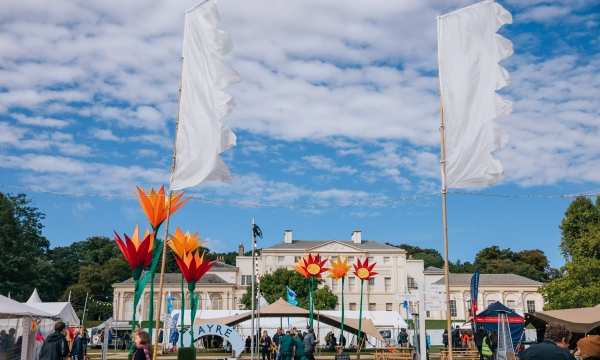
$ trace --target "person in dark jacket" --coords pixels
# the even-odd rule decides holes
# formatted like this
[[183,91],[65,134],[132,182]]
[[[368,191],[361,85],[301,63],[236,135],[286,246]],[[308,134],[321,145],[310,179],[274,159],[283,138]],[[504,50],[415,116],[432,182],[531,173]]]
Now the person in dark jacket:
[[84,340],[80,333],[80,329],[76,329],[74,335],[74,339],[73,344],[71,350],[71,355],[70,355],[72,360],[83,360],[84,358]]
[[147,360],[151,358],[152,350],[150,338],[148,333],[144,331],[139,331],[135,337],[135,349],[131,360]]
[[573,360],[576,358],[568,351],[569,341],[571,336],[571,332],[564,325],[556,323],[549,323],[546,327],[545,336],[544,340],[537,344],[531,346],[527,349],[525,351],[522,358],[524,360]]
[[448,330],[446,329],[445,328],[442,336],[442,340],[445,348],[448,348]]
[[475,332],[474,337],[474,341],[477,349],[480,355],[480,360],[483,360],[482,347],[483,340],[486,334],[484,330],[483,325],[480,325],[477,331]]
[[494,329],[492,332],[490,339],[492,344],[492,351],[495,355],[497,350],[498,344],[498,334],[497,330]]
[[458,348],[461,340],[461,334],[459,329],[457,328],[456,327],[452,333],[452,336],[453,348]]
[[263,335],[260,340],[261,351],[262,355],[262,360],[266,360],[264,359],[271,360],[271,345],[272,341],[270,337],[268,336],[268,332],[265,330],[263,333]]
[[66,332],[66,324],[63,322],[57,322],[55,325],[55,332],[49,335],[45,340],[40,352],[39,360],[62,360],[70,354],[68,343],[65,336]]
[[163,342],[163,335],[164,337],[163,329],[161,328],[159,328],[158,339],[158,344],[162,344]]

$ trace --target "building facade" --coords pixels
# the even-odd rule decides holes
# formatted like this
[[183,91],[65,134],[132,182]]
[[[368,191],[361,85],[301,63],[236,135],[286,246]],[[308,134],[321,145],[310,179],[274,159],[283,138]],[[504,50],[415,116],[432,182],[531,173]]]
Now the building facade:
[[[268,248],[264,248],[255,256],[254,267],[252,256],[244,256],[244,246],[240,244],[235,266],[228,265],[221,259],[217,259],[217,263],[201,280],[196,287],[196,292],[203,294],[198,309],[229,310],[243,309],[243,304],[239,301],[252,281],[253,273],[260,277],[281,268],[292,270],[290,264],[297,264],[299,257],[305,257],[308,253],[317,254],[326,259],[348,258],[349,266],[368,257],[370,263],[376,262],[375,270],[378,274],[370,281],[364,284],[363,311],[397,311],[405,318],[406,313],[402,302],[394,300],[394,295],[400,293],[416,293],[418,283],[433,284],[441,284],[445,283],[443,270],[431,267],[424,269],[424,261],[407,258],[405,250],[371,240],[363,240],[361,231],[353,231],[350,240],[294,240],[290,229],[284,232],[284,241]],[[543,298],[537,293],[540,283],[515,275],[490,275],[482,274],[480,282],[479,307],[482,311],[490,301],[501,301],[510,308],[522,298],[525,310],[532,309],[540,310],[543,305]],[[450,274],[451,307],[453,318],[460,320],[468,319],[468,310],[470,306],[469,292],[471,274]],[[114,319],[125,321],[131,319],[133,308],[133,280],[129,279],[121,283],[114,284]],[[352,269],[345,283],[344,295],[347,310],[357,310],[360,305],[360,280],[352,274]],[[175,299],[172,303],[175,310],[180,309],[181,299],[181,274],[165,274],[164,290],[162,295],[164,304],[169,294]],[[138,318],[146,316],[149,303],[149,284],[138,307]],[[325,283],[341,300],[341,283],[331,278],[325,278]],[[432,319],[440,319],[445,318],[444,312],[427,312],[426,317]],[[184,295],[188,298],[187,284],[184,284]],[[155,280],[155,291],[158,292],[158,275]],[[159,299],[157,293],[154,301]]]

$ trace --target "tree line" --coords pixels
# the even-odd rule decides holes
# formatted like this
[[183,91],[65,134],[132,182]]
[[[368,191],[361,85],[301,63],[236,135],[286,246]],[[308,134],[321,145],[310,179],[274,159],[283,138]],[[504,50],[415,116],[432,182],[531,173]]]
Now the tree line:
[[[131,277],[131,270],[112,239],[108,237],[94,236],[67,246],[50,247],[50,242],[43,235],[43,221],[45,216],[24,193],[15,195],[0,192],[0,294],[7,296],[9,292],[12,298],[24,302],[36,287],[43,301],[66,301],[70,293],[72,305],[79,313],[83,310],[86,294],[89,294],[87,319],[104,319],[112,314],[113,284],[124,281]],[[594,306],[600,303],[600,196],[595,202],[585,197],[578,197],[570,204],[559,227],[562,233],[559,250],[567,263],[559,269],[551,268],[544,252],[538,249],[514,251],[493,246],[483,249],[477,253],[473,262],[457,260],[449,264],[449,270],[454,273],[473,273],[477,267],[485,274],[513,273],[544,283],[540,290],[547,303],[545,309],[555,309]],[[404,249],[411,258],[424,260],[425,267],[444,268],[443,256],[436,250],[403,244],[387,244]],[[282,284],[300,283],[301,279],[291,273],[288,275],[281,273],[271,285],[268,281],[263,284],[264,293],[267,301],[271,302],[284,295]],[[222,256],[225,263],[235,266],[236,251],[222,253],[212,252],[207,248],[201,248],[212,260]],[[324,309],[335,302],[328,288],[319,297]],[[174,259],[168,255],[165,266],[167,272],[179,272]]]

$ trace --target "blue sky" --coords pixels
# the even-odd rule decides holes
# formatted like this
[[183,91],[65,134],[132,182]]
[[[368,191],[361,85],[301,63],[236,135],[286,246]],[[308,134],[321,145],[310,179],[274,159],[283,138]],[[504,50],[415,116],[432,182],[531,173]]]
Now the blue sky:
[[[463,0],[413,1],[333,1],[301,0],[271,1],[224,0],[219,3],[222,29],[229,32],[236,48],[224,59],[242,75],[242,82],[226,89],[238,103],[238,110],[222,119],[238,136],[237,146],[222,155],[235,177],[231,183],[210,182],[188,191],[191,195],[232,202],[278,205],[282,207],[253,207],[192,200],[173,216],[173,224],[209,239],[208,247],[216,251],[233,251],[241,241],[249,248],[251,220],[254,216],[266,235],[258,246],[268,246],[283,240],[283,230],[292,228],[295,239],[349,239],[353,229],[362,230],[364,239],[410,244],[443,250],[440,195],[410,198],[440,191],[437,79],[436,16],[475,3]],[[196,1],[82,1],[58,0],[51,3],[26,0],[6,2],[0,15],[0,184],[48,191],[110,195],[133,195],[132,186],[159,186],[169,181],[180,71],[184,11]],[[513,22],[498,31],[514,43],[515,54],[501,63],[511,73],[512,85],[501,90],[502,96],[514,102],[513,115],[495,120],[510,134],[509,146],[494,153],[504,164],[506,177],[498,185],[473,192],[527,196],[572,194],[600,189],[600,144],[598,140],[600,99],[600,6],[595,1],[509,0],[499,2],[513,14]],[[450,260],[472,261],[477,251],[492,244],[517,250],[538,248],[546,252],[552,266],[561,266],[559,222],[570,200],[490,197],[449,194],[448,201]],[[137,222],[145,227],[145,219],[135,199],[114,197],[76,197],[27,192],[46,215],[44,233],[55,247],[97,235],[111,236],[113,230],[130,234]],[[406,197],[405,201],[367,206],[290,208],[290,205],[319,205],[373,202]]]

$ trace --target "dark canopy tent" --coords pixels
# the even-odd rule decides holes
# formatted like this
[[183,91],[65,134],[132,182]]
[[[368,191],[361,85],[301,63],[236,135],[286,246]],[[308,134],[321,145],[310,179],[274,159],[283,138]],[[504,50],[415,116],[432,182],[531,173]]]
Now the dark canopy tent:
[[498,331],[498,317],[500,312],[506,312],[514,348],[519,342],[524,331],[524,318],[508,308],[499,302],[494,302],[480,313],[476,315],[475,320],[477,327],[482,324],[485,330],[491,331],[494,330]]

